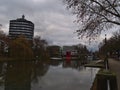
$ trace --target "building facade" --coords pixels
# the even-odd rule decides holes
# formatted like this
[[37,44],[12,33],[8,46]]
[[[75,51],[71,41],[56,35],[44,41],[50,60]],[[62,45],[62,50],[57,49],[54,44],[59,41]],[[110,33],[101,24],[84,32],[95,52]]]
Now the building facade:
[[34,24],[30,21],[26,20],[24,15],[23,14],[22,18],[19,18],[15,20],[10,20],[9,29],[9,37],[12,39],[16,38],[20,35],[24,35],[27,40],[32,40],[34,35]]
[[62,51],[62,55],[63,57],[69,54],[69,55],[73,57],[77,57],[78,55],[78,49],[77,51],[76,46],[63,46]]
[[60,57],[61,55],[61,49],[60,51],[61,47],[56,45],[51,45],[53,46],[48,46],[47,48],[48,54],[49,52],[50,57]]

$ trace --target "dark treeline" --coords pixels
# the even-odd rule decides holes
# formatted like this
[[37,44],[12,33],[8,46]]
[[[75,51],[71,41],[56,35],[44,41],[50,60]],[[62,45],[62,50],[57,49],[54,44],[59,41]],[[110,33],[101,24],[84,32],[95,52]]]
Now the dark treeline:
[[102,43],[100,43],[100,47],[99,52],[102,56],[105,55],[107,55],[111,57],[118,58],[119,58],[120,54],[120,31],[113,33],[113,35],[110,39],[106,40],[106,43],[104,39]]
[[43,40],[39,37],[41,36],[36,36],[32,39],[34,40],[28,40],[24,37],[26,36],[21,35],[14,39],[9,39],[9,38],[1,29],[0,32],[0,57],[6,58],[8,57],[14,59],[24,59],[24,60],[28,59],[32,59],[37,58],[37,59],[41,59],[45,58],[44,59],[49,57],[49,54],[48,56],[46,48],[47,44],[46,40]]
[[48,46],[47,49],[50,56],[51,57],[60,57],[61,55],[61,47],[56,45],[51,45],[53,46]]
[[80,59],[81,60],[86,60],[88,55],[90,54],[90,53],[86,46],[81,44],[80,44],[76,47],[78,51],[79,60]]

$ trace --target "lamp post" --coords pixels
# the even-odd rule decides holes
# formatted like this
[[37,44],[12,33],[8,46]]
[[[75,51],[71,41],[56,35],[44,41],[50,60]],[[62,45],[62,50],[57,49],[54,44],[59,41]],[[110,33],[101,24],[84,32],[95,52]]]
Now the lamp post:
[[[107,71],[109,69],[108,60],[108,53],[107,48],[106,49],[106,53],[105,58],[105,67]],[[107,37],[106,39],[107,35],[106,33],[105,35],[105,48],[106,46],[107,47]]]
[[105,36],[105,46],[107,43],[107,37],[106,39],[107,35],[106,33]]

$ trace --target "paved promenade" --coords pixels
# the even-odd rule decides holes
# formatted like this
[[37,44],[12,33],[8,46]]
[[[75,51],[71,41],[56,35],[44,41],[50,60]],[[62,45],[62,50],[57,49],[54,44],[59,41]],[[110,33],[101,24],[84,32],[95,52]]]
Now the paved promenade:
[[111,59],[109,59],[109,64],[110,70],[114,72],[115,74],[116,72],[118,85],[118,90],[120,90],[120,61],[115,60]]

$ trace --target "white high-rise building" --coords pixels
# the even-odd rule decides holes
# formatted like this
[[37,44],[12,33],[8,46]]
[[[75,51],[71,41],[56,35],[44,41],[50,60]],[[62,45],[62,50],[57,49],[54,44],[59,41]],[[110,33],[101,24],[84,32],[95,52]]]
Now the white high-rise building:
[[33,39],[34,33],[34,24],[30,21],[26,20],[24,15],[23,14],[22,18],[19,18],[15,20],[10,20],[9,31],[9,37],[12,39],[16,38],[20,35],[23,35],[27,38],[25,39],[32,40]]

